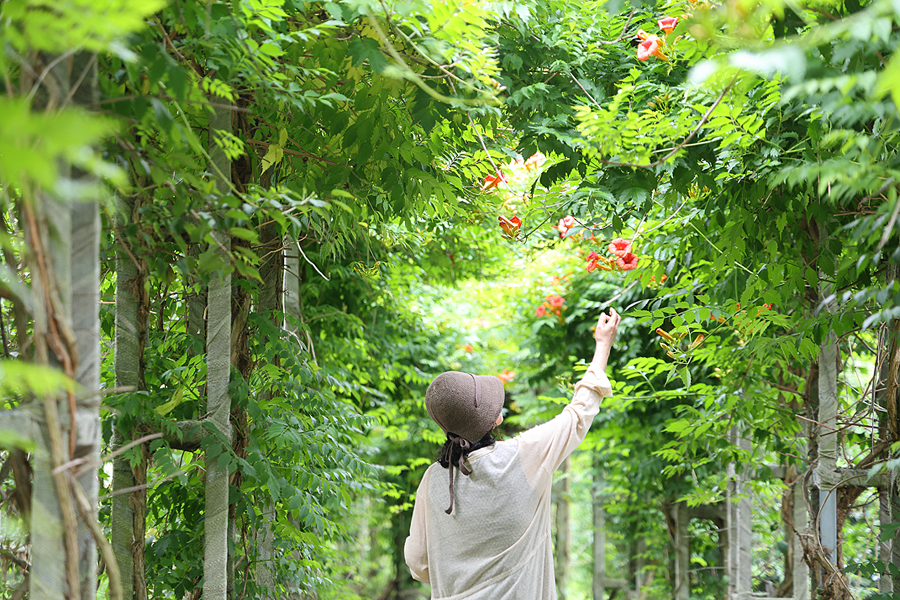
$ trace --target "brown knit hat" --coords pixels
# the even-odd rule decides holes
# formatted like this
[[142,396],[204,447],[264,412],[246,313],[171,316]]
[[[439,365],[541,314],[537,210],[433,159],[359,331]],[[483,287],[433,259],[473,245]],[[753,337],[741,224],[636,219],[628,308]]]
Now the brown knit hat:
[[428,387],[426,394],[426,407],[429,415],[441,428],[447,434],[454,434],[474,444],[483,438],[493,427],[502,409],[505,395],[502,381],[496,376],[481,376],[455,371],[448,371],[437,376]]

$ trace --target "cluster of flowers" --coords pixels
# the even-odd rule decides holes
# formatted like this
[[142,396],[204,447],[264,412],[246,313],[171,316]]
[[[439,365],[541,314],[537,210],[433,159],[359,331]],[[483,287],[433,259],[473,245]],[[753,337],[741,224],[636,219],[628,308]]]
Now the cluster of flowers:
[[555,315],[561,324],[563,322],[562,313],[565,308],[564,304],[565,300],[561,296],[554,294],[550,294],[536,310],[536,317]]
[[[762,308],[757,310],[757,316],[769,310],[772,310],[772,303],[764,303]],[[737,314],[738,313],[742,312],[740,303],[738,302],[736,305]],[[726,320],[722,317],[719,317],[719,322],[723,322]]]
[[659,283],[656,282],[655,276],[651,276],[649,281],[647,287],[651,289],[658,289],[667,279],[667,274],[662,274]]
[[510,217],[499,215],[499,223],[505,237],[515,240],[523,224],[521,218],[515,214],[518,207],[517,202],[527,200],[527,191],[540,173],[540,170],[548,158],[540,152],[536,152],[527,159],[518,157],[499,169],[496,174],[485,177],[481,185],[481,191],[489,193],[500,193],[504,198],[503,208],[513,213]]
[[608,249],[613,258],[604,257],[593,251],[586,257],[588,263],[586,270],[590,272],[598,268],[602,270],[609,271],[616,269],[623,271],[627,271],[635,269],[638,265],[638,257],[632,251],[632,243],[624,238],[616,238],[608,245]]
[[523,175],[531,175],[537,173],[538,170],[547,160],[546,156],[538,152],[526,159],[518,157],[505,166],[506,172],[510,175],[505,174],[503,168],[498,169],[497,174],[490,176],[486,176],[481,187],[482,191],[489,191],[496,188],[508,187]]
[[677,338],[661,328],[657,328],[656,333],[665,340],[659,344],[666,352],[667,356],[676,360],[675,352],[681,352],[693,350],[698,347],[705,340],[705,334],[698,334],[690,343],[684,351],[680,346],[681,342],[688,332],[681,333]]
[[500,226],[504,236],[514,240],[518,237],[518,233],[522,226],[522,221],[517,215],[510,218],[507,218],[501,215],[499,219]]
[[[558,220],[558,224],[550,227],[557,230],[560,238],[564,238],[578,223],[574,216],[570,215],[566,215],[566,216]],[[594,241],[595,237],[592,231],[587,227],[585,227],[582,234],[584,241]]]
[[[666,44],[666,40],[656,35],[648,33],[641,29],[639,29],[636,35],[635,41],[637,41],[637,56],[638,60],[644,61],[648,60],[651,56],[655,56],[660,59],[668,61],[668,56],[664,54],[663,49]],[[675,27],[678,21],[678,17],[666,17],[657,21],[659,29],[665,32],[666,38]]]
[[514,379],[515,373],[507,368],[501,373],[497,377],[502,381],[504,385],[508,383]]
[[571,228],[575,226],[576,222],[575,217],[568,215],[558,220],[558,224],[551,227],[557,229],[559,233],[559,237],[562,238],[566,235]]
[[[703,334],[698,334],[685,348],[681,343],[687,332],[681,333],[677,338],[662,328],[657,328],[656,333],[664,340],[659,344],[666,352],[667,356],[673,359],[677,359],[676,353],[684,353],[695,349],[702,344],[706,336]],[[757,316],[773,309],[771,303],[764,303],[762,308],[757,310]],[[720,323],[725,323],[727,319],[721,315],[717,317],[710,317]],[[738,327],[737,330],[741,335],[747,335],[748,331],[744,328]],[[736,309],[738,315],[742,312],[740,303],[736,303]]]

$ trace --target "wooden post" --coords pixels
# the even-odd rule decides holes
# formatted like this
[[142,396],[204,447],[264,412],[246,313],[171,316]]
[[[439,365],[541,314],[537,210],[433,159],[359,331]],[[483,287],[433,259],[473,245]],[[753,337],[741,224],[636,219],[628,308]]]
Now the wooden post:
[[642,535],[633,543],[632,550],[632,559],[629,564],[634,566],[631,573],[633,577],[634,592],[633,596],[636,598],[643,598],[642,592],[643,584],[644,570],[646,566],[646,539]]
[[604,482],[602,473],[600,469],[599,460],[595,460],[594,464],[592,501],[593,509],[593,572],[592,587],[594,600],[603,600],[605,593],[606,565],[605,561],[606,547],[604,497]]
[[628,577],[617,577],[611,578],[607,577],[606,564],[605,506],[606,498],[604,491],[605,485],[603,473],[599,461],[595,461],[593,475],[593,494],[592,498],[593,516],[593,564],[592,595],[595,600],[603,600],[607,589],[621,591],[628,595],[631,582]]
[[689,533],[688,527],[690,518],[687,505],[683,501],[673,505],[671,510],[675,528],[675,536],[674,540],[675,552],[674,578],[673,585],[674,600],[690,600],[690,556]]
[[[895,567],[891,569],[892,575],[892,586],[894,590],[900,589],[900,534],[895,530],[891,546],[891,564]],[[900,493],[898,490],[897,471],[891,473],[890,482],[888,487],[892,516],[892,520],[900,517]]]
[[[232,430],[230,421],[231,401],[229,391],[231,360],[232,288],[230,271],[223,269],[210,277],[208,298],[207,355],[207,418],[230,443]],[[204,515],[204,549],[203,600],[226,600],[230,576],[229,563],[229,545],[231,528],[229,521],[229,465],[220,466],[218,457],[206,457],[206,487]],[[223,195],[229,193],[231,164],[224,152],[211,138],[221,132],[231,133],[231,110],[227,108],[215,108],[210,119],[210,153],[218,192]],[[227,262],[231,240],[227,233],[217,231],[212,234],[216,244],[215,249]]]

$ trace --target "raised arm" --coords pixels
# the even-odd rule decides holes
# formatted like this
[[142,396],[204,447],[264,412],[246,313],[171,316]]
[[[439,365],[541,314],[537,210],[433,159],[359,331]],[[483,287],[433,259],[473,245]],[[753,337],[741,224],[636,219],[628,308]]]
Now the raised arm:
[[594,417],[598,413],[602,398],[612,394],[611,386],[606,373],[607,361],[621,318],[612,307],[608,314],[601,315],[594,332],[595,346],[594,356],[584,377],[576,384],[574,397],[558,416],[548,422],[523,432],[518,438],[521,450],[522,464],[529,482],[534,486],[549,485],[553,473],[561,463],[584,439]]
[[596,344],[593,358],[588,370],[597,374],[606,372],[607,364],[610,351],[617,334],[618,326],[621,320],[621,316],[611,307],[608,314],[601,314],[594,332],[594,337]]

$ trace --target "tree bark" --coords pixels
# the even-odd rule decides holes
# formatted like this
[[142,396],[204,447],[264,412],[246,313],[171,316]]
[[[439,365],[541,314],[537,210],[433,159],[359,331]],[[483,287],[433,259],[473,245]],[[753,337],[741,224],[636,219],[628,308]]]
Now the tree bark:
[[[885,324],[877,352],[877,357],[881,359],[881,364],[875,366],[878,370],[878,377],[875,383],[875,403],[885,409],[886,416],[879,428],[881,438],[885,441],[892,443],[900,438],[900,418],[898,386],[900,379],[900,319],[893,318]],[[894,536],[880,541],[879,558],[885,565],[885,571],[879,581],[879,592],[889,593],[900,589],[900,531],[895,530]],[[888,488],[879,490],[880,520],[882,525],[900,520],[900,495],[897,488],[897,474],[892,473]],[[900,277],[900,265],[890,263],[885,274],[885,285],[889,286]]]
[[[260,274],[263,281],[258,302],[260,312],[268,317],[274,326],[281,327],[285,322],[282,308],[284,300],[283,283],[285,276],[284,254],[282,240],[277,226],[274,222],[262,227],[261,244]],[[274,533],[275,511],[268,496],[264,494],[260,517],[261,524],[257,533],[258,561],[255,576],[260,595],[266,598],[274,596],[275,579],[273,558],[274,554]],[[280,362],[277,355],[274,360]]]

